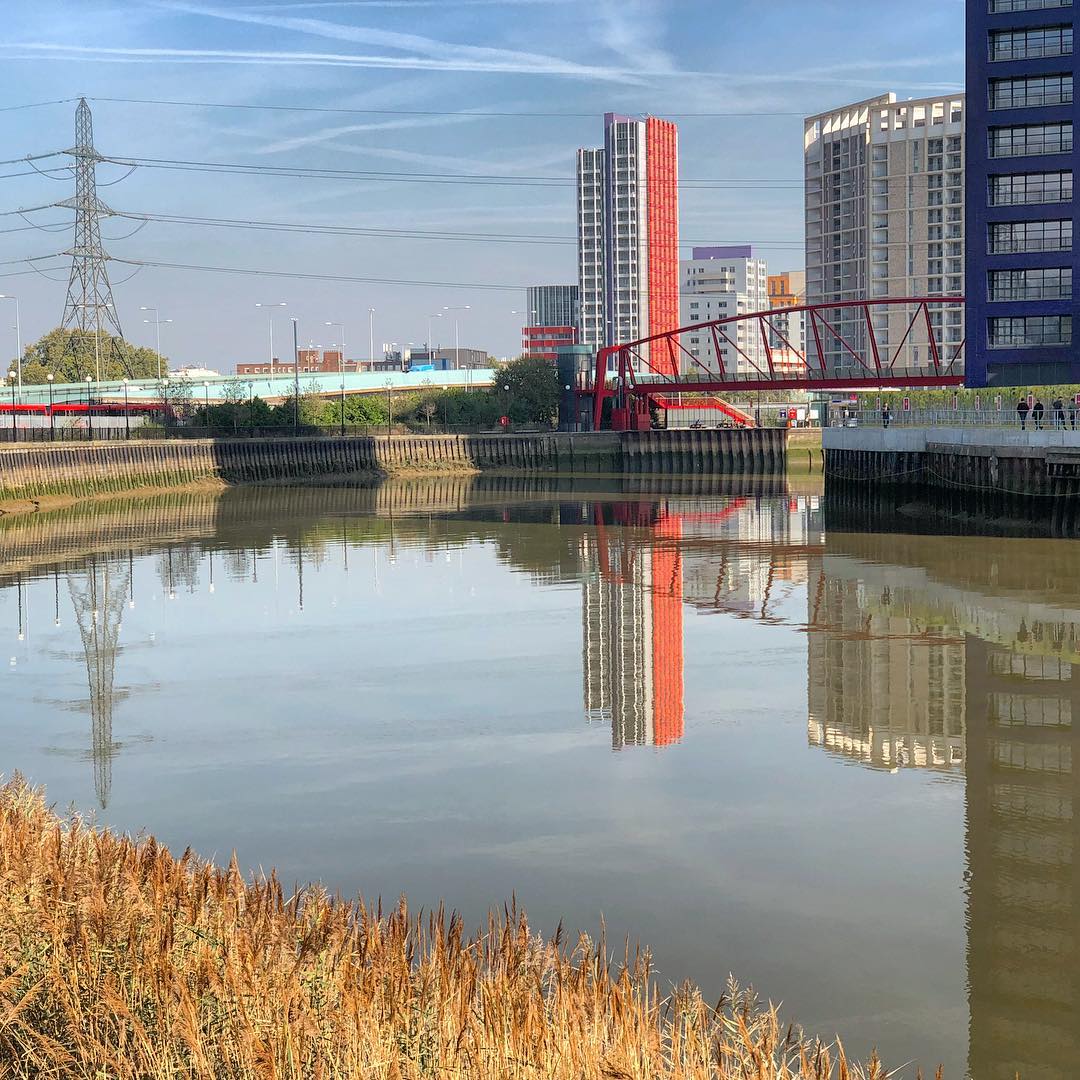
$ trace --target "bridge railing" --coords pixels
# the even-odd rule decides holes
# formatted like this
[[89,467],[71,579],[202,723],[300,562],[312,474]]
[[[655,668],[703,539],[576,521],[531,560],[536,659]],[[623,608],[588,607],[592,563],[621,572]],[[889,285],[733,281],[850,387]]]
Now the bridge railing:
[[[1003,406],[1001,410],[991,409],[914,408],[909,410],[892,410],[888,419],[888,427],[956,428],[961,427],[1000,428],[1024,428],[1028,430],[1080,430],[1080,409],[1074,404],[1068,402],[1060,415],[1046,403],[1042,416],[1038,419],[1030,412],[1022,420],[1013,403]],[[830,409],[829,427],[885,427],[886,422],[880,409],[862,409],[833,405]]]

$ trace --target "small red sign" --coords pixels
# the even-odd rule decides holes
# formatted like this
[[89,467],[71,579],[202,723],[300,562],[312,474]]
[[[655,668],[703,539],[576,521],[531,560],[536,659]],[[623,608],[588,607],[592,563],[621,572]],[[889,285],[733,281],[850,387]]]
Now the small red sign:
[[911,399],[908,397],[903,397],[903,411],[911,411]]
[[504,428],[509,426],[510,422],[510,418],[506,415],[502,415],[499,420],[499,424]]

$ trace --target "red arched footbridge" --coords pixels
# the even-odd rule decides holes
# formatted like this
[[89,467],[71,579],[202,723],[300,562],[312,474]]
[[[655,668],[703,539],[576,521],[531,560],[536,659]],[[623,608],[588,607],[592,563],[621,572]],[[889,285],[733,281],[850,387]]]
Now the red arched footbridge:
[[[600,429],[606,400],[611,399],[611,427],[622,430],[648,428],[651,406],[716,408],[734,423],[753,426],[753,419],[724,401],[724,395],[768,390],[823,391],[962,386],[964,371],[964,341],[951,340],[961,335],[963,296],[930,296],[837,302],[780,308],[696,323],[653,336],[599,349],[591,390],[594,429]],[[792,343],[791,319],[803,321],[802,350]]]

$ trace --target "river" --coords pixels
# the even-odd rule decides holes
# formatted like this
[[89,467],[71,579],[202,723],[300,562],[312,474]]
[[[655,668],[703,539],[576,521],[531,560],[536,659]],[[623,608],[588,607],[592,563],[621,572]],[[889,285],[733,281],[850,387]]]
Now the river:
[[1080,550],[1074,541],[926,535],[830,529],[827,508],[810,483],[790,490],[785,481],[503,479],[479,476],[390,483],[378,489],[260,488],[92,504],[76,510],[0,519],[0,771],[22,770],[61,809],[70,805],[117,829],[150,832],[174,849],[279,872],[286,885],[320,879],[333,892],[457,908],[472,926],[515,895],[538,931],[569,927],[650,946],[661,982],[695,981],[716,998],[732,973],[814,1033],[839,1035],[860,1058],[875,1044],[889,1063],[945,1064],[948,1077],[1066,1079],[1080,1060],[1080,781],[1074,768],[1080,698]]

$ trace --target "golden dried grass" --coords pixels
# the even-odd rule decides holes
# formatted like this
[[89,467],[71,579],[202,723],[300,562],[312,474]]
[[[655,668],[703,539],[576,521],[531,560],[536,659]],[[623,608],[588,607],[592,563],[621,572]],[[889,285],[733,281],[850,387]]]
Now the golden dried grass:
[[597,1077],[606,1080],[884,1080],[887,1074],[875,1057],[862,1068],[849,1063],[841,1047],[808,1041],[735,986],[713,1007],[691,985],[659,993],[646,954],[638,952],[613,963],[602,940],[540,940],[514,905],[490,916],[482,931],[467,937],[460,919],[441,911],[413,916],[403,900],[390,912],[333,899],[315,887],[287,897],[274,875],[245,882],[234,860],[223,870],[186,852],[177,859],[151,838],[134,840],[90,827],[77,817],[59,819],[40,794],[17,778],[0,789],[0,1078],[230,1078],[410,1080],[423,1077],[482,1080]]

